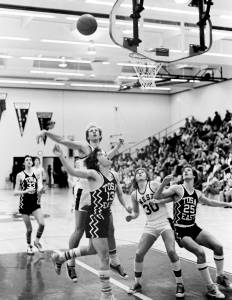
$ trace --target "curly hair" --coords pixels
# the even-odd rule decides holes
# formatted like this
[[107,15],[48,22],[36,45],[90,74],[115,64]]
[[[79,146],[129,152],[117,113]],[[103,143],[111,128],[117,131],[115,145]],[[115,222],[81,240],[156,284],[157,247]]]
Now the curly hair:
[[132,185],[134,189],[138,189],[138,184],[136,180],[136,174],[139,170],[143,170],[145,172],[147,177],[147,181],[150,181],[150,179],[151,181],[150,176],[147,170],[146,169],[141,167],[142,168],[137,168],[135,171],[133,180],[132,181]]
[[99,167],[98,162],[97,155],[101,150],[100,148],[96,147],[84,161],[84,163],[87,169],[93,169],[99,172]]

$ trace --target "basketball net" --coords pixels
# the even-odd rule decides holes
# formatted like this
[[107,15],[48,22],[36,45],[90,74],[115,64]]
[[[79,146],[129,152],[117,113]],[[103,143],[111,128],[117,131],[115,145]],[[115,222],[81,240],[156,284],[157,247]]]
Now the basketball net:
[[140,84],[142,89],[149,89],[156,88],[156,86],[157,76],[163,64],[164,63],[156,62],[136,53],[132,53],[128,56],[130,56],[131,60],[133,63],[133,67],[137,75]]

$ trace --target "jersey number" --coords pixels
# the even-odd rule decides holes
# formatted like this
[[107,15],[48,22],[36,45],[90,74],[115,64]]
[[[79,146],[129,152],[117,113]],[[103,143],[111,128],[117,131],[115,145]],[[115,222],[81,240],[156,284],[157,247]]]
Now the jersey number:
[[153,212],[155,212],[159,210],[159,206],[155,203],[150,203],[148,204],[144,204],[143,207],[145,211],[146,214],[149,215]]
[[188,214],[194,214],[195,212],[195,205],[189,204],[184,204],[184,206],[183,213]]

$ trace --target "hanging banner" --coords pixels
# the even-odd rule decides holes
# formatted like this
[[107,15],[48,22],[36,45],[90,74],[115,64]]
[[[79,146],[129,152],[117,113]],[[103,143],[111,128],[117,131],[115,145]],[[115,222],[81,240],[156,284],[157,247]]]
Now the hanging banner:
[[21,136],[23,136],[24,131],[27,120],[29,110],[30,106],[30,103],[14,103],[14,105],[18,121],[20,132]]
[[[54,114],[51,112],[36,112],[40,127],[40,130],[45,130],[43,129],[48,130],[50,128],[52,116]],[[46,141],[47,137],[45,135],[43,139],[44,145],[46,144]]]
[[3,111],[7,110],[6,109],[6,103],[7,93],[0,93],[0,121],[1,119],[1,118]]

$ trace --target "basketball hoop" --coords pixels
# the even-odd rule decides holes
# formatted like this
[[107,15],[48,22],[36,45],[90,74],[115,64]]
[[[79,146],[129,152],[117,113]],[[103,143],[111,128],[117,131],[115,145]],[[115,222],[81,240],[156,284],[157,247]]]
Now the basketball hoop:
[[129,54],[129,55],[132,60],[134,69],[137,75],[140,84],[142,89],[149,89],[156,88],[156,86],[157,76],[159,72],[163,65],[163,63],[162,62],[158,62],[149,59],[140,54],[134,52]]

